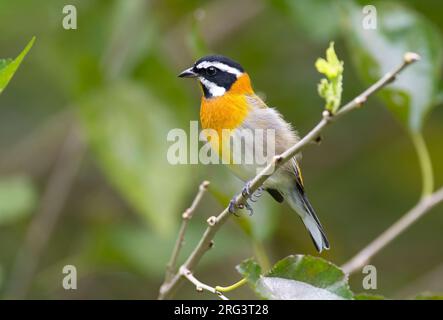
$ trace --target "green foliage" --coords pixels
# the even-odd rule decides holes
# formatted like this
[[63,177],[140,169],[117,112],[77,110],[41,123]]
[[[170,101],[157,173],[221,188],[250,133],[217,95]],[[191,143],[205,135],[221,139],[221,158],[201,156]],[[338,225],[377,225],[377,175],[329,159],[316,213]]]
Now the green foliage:
[[[343,300],[384,300],[385,297],[364,292],[365,293],[354,294],[350,289],[347,277],[341,269],[332,263],[321,258],[305,255],[291,255],[279,261],[273,266],[271,270],[263,274],[261,268],[255,260],[251,259],[247,259],[237,266],[237,270],[247,281],[257,296],[263,299],[282,300]],[[438,299],[439,295],[428,295],[424,294],[422,299],[434,298]]]
[[443,48],[440,34],[432,24],[422,16],[400,4],[391,2],[382,2],[374,3],[377,9],[377,29],[362,29],[362,15],[360,7],[347,0],[342,7],[346,22],[346,38],[351,53],[352,60],[358,72],[366,84],[371,84],[398,64],[405,52],[417,52],[421,57],[420,61],[403,72],[395,82],[381,91],[380,96],[391,112],[411,131],[417,132],[422,129],[424,119],[435,104],[437,93],[443,54]]
[[[86,130],[92,149],[104,173],[115,187],[119,190],[129,203],[149,221],[157,232],[170,236],[179,220],[180,214],[183,208],[183,197],[188,189],[189,173],[189,166],[174,166],[169,164],[166,158],[168,145],[165,140],[169,129],[178,127],[167,107],[153,96],[147,89],[130,82],[120,82],[95,93],[81,102],[80,114]],[[165,139],[155,139],[160,136]]]
[[261,275],[261,268],[256,262],[254,259],[247,259],[240,263],[236,268],[239,273],[245,278],[246,278],[249,284],[253,286],[254,289],[256,284],[259,279],[260,279]]
[[279,261],[273,266],[271,270],[262,276],[258,276],[261,272],[260,268],[257,263],[252,260],[246,260],[236,268],[245,277],[252,286],[257,295],[265,299],[282,299],[286,300],[299,299],[353,299],[353,294],[349,287],[345,274],[335,265],[323,259],[310,256],[297,255],[293,256],[289,256]]
[[0,59],[0,95],[8,84],[19,67],[24,58],[32,47],[35,41],[35,37],[33,37],[20,54],[14,60],[10,59]]
[[321,97],[325,99],[326,103],[325,105],[325,109],[333,113],[337,111],[340,106],[342,93],[343,73],[344,69],[343,66],[343,62],[339,60],[335,52],[334,48],[334,44],[332,41],[326,51],[326,59],[321,58],[317,59],[315,66],[317,71],[325,75],[328,79],[321,79],[321,80],[318,86],[318,92]]
[[37,195],[34,186],[29,178],[22,176],[14,176],[10,177],[3,177],[0,181],[0,225],[19,221],[28,216],[36,206],[37,200]]

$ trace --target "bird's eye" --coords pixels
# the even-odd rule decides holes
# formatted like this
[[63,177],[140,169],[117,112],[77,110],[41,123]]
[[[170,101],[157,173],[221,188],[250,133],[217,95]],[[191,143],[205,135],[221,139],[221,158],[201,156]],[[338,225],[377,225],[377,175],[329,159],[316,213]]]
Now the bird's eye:
[[217,73],[217,69],[214,67],[210,67],[206,69],[206,71],[207,75],[212,76],[213,76]]

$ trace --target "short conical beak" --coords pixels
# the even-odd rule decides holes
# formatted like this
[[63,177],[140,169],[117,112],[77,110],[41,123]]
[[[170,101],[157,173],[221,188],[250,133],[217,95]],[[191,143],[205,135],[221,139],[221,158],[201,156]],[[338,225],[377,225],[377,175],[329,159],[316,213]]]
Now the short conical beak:
[[198,74],[193,71],[193,67],[192,67],[190,68],[189,68],[185,70],[178,75],[178,77],[185,78],[193,78],[198,76]]

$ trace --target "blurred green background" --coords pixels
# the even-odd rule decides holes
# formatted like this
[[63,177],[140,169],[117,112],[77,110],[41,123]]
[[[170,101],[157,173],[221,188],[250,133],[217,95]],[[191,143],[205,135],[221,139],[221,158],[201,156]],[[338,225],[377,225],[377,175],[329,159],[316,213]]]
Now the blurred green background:
[[[422,55],[422,61],[406,71],[394,91],[388,91],[328,129],[320,146],[305,149],[302,163],[307,190],[329,236],[332,249],[321,256],[339,265],[343,263],[396,220],[419,199],[421,191],[420,167],[409,133],[423,132],[433,162],[436,186],[443,185],[443,121],[441,67],[442,8],[437,1],[412,1],[375,3],[378,15],[378,30],[362,31],[361,23],[363,2],[315,0],[175,1],[110,0],[70,1],[77,8],[78,30],[65,30],[62,26],[64,2],[60,1],[0,0],[0,58],[16,57],[32,37],[36,36],[36,42],[0,99],[0,298],[78,299],[83,298],[156,299],[184,208],[189,206],[202,179],[211,181],[211,188],[191,222],[182,258],[192,249],[204,230],[206,219],[223,209],[223,204],[243,185],[222,166],[185,165],[172,167],[166,160],[166,133],[173,128],[189,129],[189,120],[198,120],[200,91],[195,83],[179,79],[175,76],[202,54],[219,53],[239,61],[251,76],[255,90],[265,97],[269,105],[277,107],[303,136],[320,118],[323,102],[316,92],[320,76],[313,67],[316,58],[322,56],[330,41],[335,41],[336,51],[345,64],[343,101],[351,100],[374,79],[400,62],[404,51],[416,51]],[[315,249],[297,216],[285,205],[278,205],[265,194],[255,206],[255,214],[251,218],[233,219],[217,234],[214,248],[203,259],[196,272],[199,279],[213,285],[229,285],[240,279],[234,267],[244,259],[255,255],[265,264],[295,253],[316,255]],[[392,243],[372,260],[378,272],[378,293],[395,298],[404,298],[425,290],[443,291],[443,209],[440,205]],[[63,265],[76,265],[78,272],[78,290],[67,291],[62,288]],[[177,298],[214,298],[207,294],[198,294],[188,282],[179,291]],[[254,298],[253,293],[246,286],[228,295],[233,298]],[[351,288],[356,292],[362,291],[362,273],[351,276]]]

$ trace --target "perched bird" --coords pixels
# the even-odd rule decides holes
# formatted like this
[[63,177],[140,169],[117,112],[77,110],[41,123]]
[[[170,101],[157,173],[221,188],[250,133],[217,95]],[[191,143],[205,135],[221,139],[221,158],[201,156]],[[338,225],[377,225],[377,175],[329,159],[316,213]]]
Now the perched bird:
[[[180,73],[178,77],[198,79],[202,89],[200,116],[201,124],[203,129],[211,129],[218,133],[222,136],[222,130],[230,129],[229,141],[225,141],[221,138],[217,141],[210,141],[212,147],[221,155],[224,148],[232,148],[232,140],[241,139],[239,132],[243,129],[274,129],[275,153],[279,154],[298,142],[299,138],[290,124],[284,120],[279,112],[273,108],[268,107],[262,99],[255,94],[252,88],[250,78],[240,64],[226,57],[218,55],[211,55],[200,59],[191,67]],[[308,230],[318,252],[329,248],[329,243],[319,220],[305,193],[303,180],[297,158],[295,157],[278,169],[264,184],[263,188],[277,201],[281,203],[286,199],[292,209],[296,211]],[[257,174],[257,165],[248,163],[233,164],[229,163],[230,168],[241,180],[248,182]],[[254,152],[253,145],[247,142],[241,152],[248,153]],[[243,192],[249,193],[247,182]],[[228,150],[227,155],[232,158],[232,150]],[[267,155],[270,162],[274,155]],[[231,200],[231,206],[235,203]],[[250,209],[249,203],[246,208]],[[265,144],[270,142],[265,140]]]

